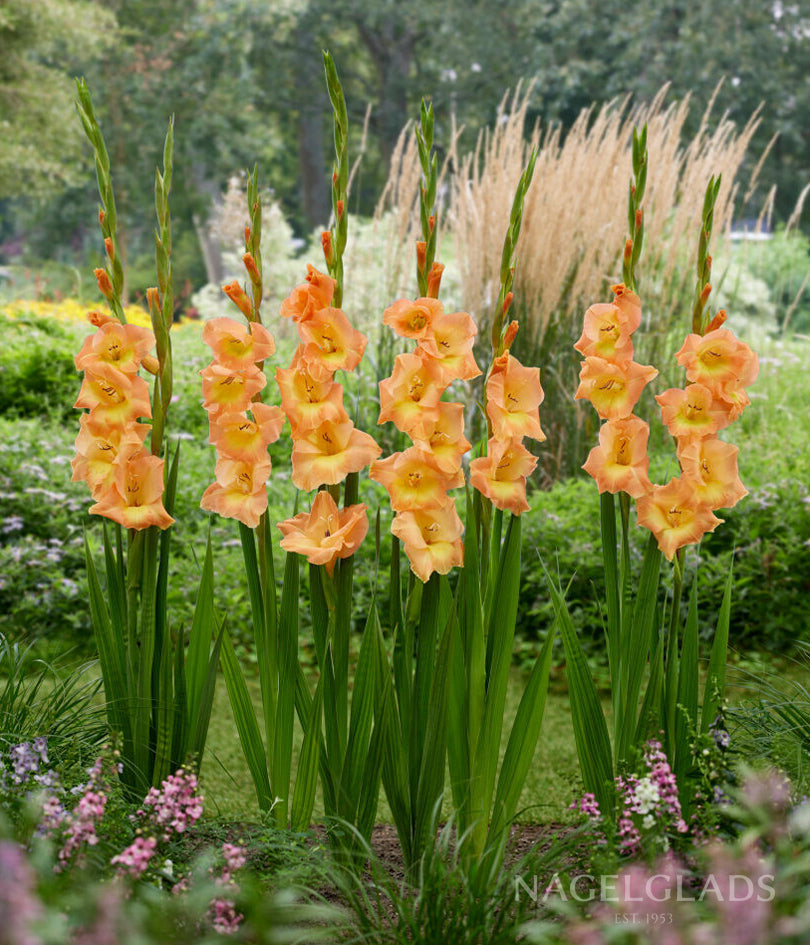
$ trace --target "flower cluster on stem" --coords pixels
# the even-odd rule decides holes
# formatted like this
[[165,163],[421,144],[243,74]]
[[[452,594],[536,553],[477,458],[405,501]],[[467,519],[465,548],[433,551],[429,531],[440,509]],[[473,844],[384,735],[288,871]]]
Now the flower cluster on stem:
[[332,492],[350,473],[357,473],[381,453],[381,449],[371,436],[357,429],[345,410],[342,385],[333,378],[338,370],[352,371],[359,364],[367,344],[367,337],[355,329],[342,309],[332,306],[336,281],[309,265],[306,281],[295,288],[281,306],[280,314],[296,323],[300,341],[289,368],[276,370],[276,378],[281,394],[282,409],[290,423],[293,442],[292,457],[292,481],[298,488],[307,491],[327,487],[318,493],[310,510],[278,524],[282,533],[281,548],[304,555],[313,564],[325,565],[330,574],[337,559],[350,556],[359,546],[368,530],[365,504],[355,504],[339,510]]
[[[387,489],[395,515],[390,529],[402,542],[414,573],[425,583],[433,572],[444,574],[463,563],[462,524],[449,491],[463,485],[462,458],[471,445],[464,435],[464,405],[441,400],[453,380],[469,380],[481,374],[472,352],[477,329],[469,313],[446,312],[436,297],[421,297],[415,300],[400,299],[385,310],[382,321],[399,335],[417,342],[414,352],[397,355],[391,376],[380,382],[380,424],[391,421],[413,441],[411,446],[371,465],[369,476]],[[438,274],[431,284],[432,291],[438,293]]]
[[80,418],[80,431],[75,443],[77,453],[72,462],[72,481],[86,481],[95,502],[89,512],[112,519],[127,528],[139,530],[155,525],[164,530],[174,522],[163,506],[163,460],[149,452],[144,445],[150,426],[138,420],[152,416],[148,385],[138,373],[142,364],[156,369],[156,359],[149,353],[155,345],[155,337],[149,329],[122,323],[115,317],[93,312],[91,316],[97,330],[87,338],[75,360],[77,369],[85,374],[75,407],[89,409]]

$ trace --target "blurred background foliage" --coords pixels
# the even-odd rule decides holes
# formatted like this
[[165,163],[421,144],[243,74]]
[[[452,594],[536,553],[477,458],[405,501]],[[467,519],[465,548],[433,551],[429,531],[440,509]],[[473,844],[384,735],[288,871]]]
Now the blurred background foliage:
[[452,126],[463,127],[461,148],[472,149],[477,132],[494,121],[502,95],[521,81],[534,80],[525,114],[526,127],[559,125],[564,136],[583,108],[629,94],[638,102],[651,101],[664,83],[672,83],[667,100],[693,99],[683,134],[695,133],[720,80],[714,111],[743,126],[762,102],[761,120],[746,159],[753,167],[777,131],[778,137],[760,175],[758,212],[774,184],[776,220],[786,221],[810,172],[810,39],[803,5],[730,0],[725,3],[600,0],[430,0],[411,5],[390,0],[19,0],[0,3],[0,123],[0,264],[69,261],[100,253],[91,207],[94,203],[90,158],[71,105],[74,75],[84,75],[93,91],[111,153],[122,220],[122,246],[131,268],[130,290],[144,289],[143,258],[152,254],[152,234],[142,209],[150,205],[154,169],[167,116],[176,115],[175,270],[188,291],[220,278],[222,265],[205,224],[234,174],[258,161],[298,239],[327,224],[331,125],[319,51],[329,47],[340,69],[354,127],[360,129],[368,104],[371,108],[363,158],[354,183],[351,210],[370,216],[383,187],[400,132],[426,93],[432,98],[437,118],[436,142],[442,157],[451,150]]

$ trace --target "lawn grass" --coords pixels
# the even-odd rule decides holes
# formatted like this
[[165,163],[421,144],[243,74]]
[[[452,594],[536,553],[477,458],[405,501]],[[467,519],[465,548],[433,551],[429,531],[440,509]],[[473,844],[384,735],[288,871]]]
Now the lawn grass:
[[[549,692],[538,748],[518,805],[520,823],[551,823],[571,819],[566,809],[581,789],[567,693]],[[209,812],[227,818],[253,820],[259,816],[253,786],[235,730],[224,680],[220,680],[217,687],[206,749],[201,772],[206,797],[206,807]],[[503,753],[525,683],[525,674],[513,668],[507,693],[501,749]],[[381,788],[377,819],[378,823],[391,823],[392,819],[384,793]],[[248,685],[259,720],[261,702],[257,677],[248,679]],[[300,728],[296,725],[294,745],[294,760],[299,755],[302,738]],[[315,821],[324,814],[319,786],[314,815]],[[448,802],[443,816],[450,814]],[[449,775],[445,787],[449,794]]]

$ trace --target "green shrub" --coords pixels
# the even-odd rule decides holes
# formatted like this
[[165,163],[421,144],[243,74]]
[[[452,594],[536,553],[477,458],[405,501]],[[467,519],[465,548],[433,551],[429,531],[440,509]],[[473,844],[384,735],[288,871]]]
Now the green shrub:
[[72,406],[78,395],[78,376],[73,359],[78,350],[75,346],[74,331],[52,320],[33,316],[10,318],[0,315],[0,331],[3,341],[0,351],[0,416],[66,419],[74,413]]

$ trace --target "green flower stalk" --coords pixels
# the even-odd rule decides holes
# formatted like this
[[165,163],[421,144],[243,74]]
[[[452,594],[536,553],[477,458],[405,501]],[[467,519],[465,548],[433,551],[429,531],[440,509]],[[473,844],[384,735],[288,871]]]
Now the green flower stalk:
[[[219,642],[211,644],[219,628],[213,613],[213,568],[209,541],[187,651],[183,635],[172,638],[167,611],[170,541],[180,450],[165,463],[163,459],[167,413],[172,395],[172,361],[170,335],[173,311],[170,214],[168,201],[172,175],[173,125],[170,121],[164,148],[163,170],[157,172],[155,193],[158,222],[156,237],[157,287],[147,290],[157,359],[141,351],[137,357],[130,352],[130,374],[123,370],[127,344],[150,344],[134,326],[125,325],[121,295],[125,277],[117,247],[115,202],[108,154],[86,84],[78,82],[78,112],[94,151],[102,208],[99,217],[108,258],[108,268],[96,270],[99,287],[112,308],[113,318],[99,328],[101,364],[87,363],[85,382],[92,390],[94,368],[104,379],[100,391],[121,409],[124,426],[117,429],[100,415],[99,424],[110,427],[102,449],[113,449],[119,437],[119,466],[91,511],[116,521],[113,539],[105,526],[103,538],[107,592],[102,590],[87,538],[85,543],[91,615],[100,658],[110,727],[122,735],[122,781],[131,798],[142,797],[148,785],[158,785],[171,771],[192,759],[199,766],[207,734],[219,656]],[[154,375],[149,452],[142,448],[147,424],[131,423],[133,415],[149,417],[148,387],[136,373],[140,364]],[[78,402],[92,411],[104,408],[104,400],[94,403],[85,396]],[[115,341],[103,346],[109,330],[116,332]],[[125,543],[122,522],[129,529]]]

